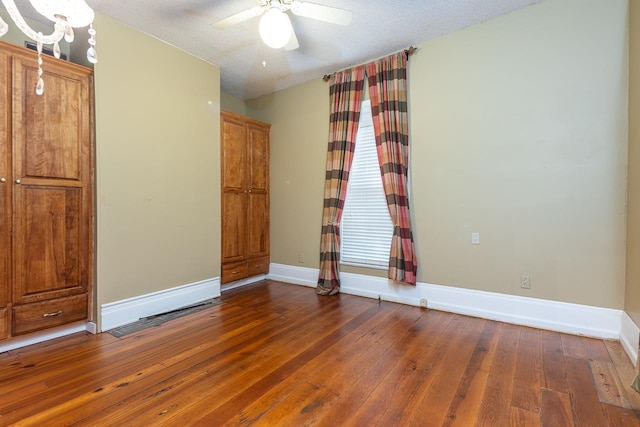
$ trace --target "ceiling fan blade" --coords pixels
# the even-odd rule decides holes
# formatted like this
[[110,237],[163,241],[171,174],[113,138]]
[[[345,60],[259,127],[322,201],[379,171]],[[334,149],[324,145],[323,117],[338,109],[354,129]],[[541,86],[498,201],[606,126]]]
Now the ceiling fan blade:
[[260,15],[264,12],[264,8],[260,6],[256,6],[245,10],[228,17],[217,22],[213,24],[213,27],[217,29],[224,29],[231,26],[242,22],[252,18]]
[[299,43],[295,34],[292,27],[291,37],[288,43],[284,46],[284,50],[289,51],[297,49],[299,47]]
[[291,10],[294,14],[335,24],[346,26],[351,22],[352,16],[352,12],[347,10],[332,7],[318,4],[294,0],[291,6]]

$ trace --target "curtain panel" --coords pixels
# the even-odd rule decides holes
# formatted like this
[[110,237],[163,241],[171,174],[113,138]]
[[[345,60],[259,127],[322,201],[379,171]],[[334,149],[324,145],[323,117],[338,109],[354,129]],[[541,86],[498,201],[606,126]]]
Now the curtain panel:
[[366,65],[377,151],[383,184],[393,228],[389,265],[388,279],[416,286],[417,260],[410,221],[408,186],[409,148],[407,63],[407,52],[399,52]]
[[338,293],[340,288],[339,275],[340,249],[340,223],[346,197],[348,179],[353,157],[361,107],[365,75],[365,66],[361,66],[333,74],[330,83],[330,126],[327,156],[322,222],[319,275],[316,293],[322,295],[333,295]]
[[319,277],[316,293],[323,295],[333,295],[339,292],[340,286],[339,272],[340,252],[340,223],[346,195],[348,179],[355,148],[365,74],[368,82],[377,152],[384,192],[393,226],[388,275],[391,280],[416,286],[417,277],[417,260],[410,219],[408,187],[409,147],[407,57],[411,52],[403,51],[359,67],[337,73],[331,77],[330,98],[331,109],[329,142],[325,184]]

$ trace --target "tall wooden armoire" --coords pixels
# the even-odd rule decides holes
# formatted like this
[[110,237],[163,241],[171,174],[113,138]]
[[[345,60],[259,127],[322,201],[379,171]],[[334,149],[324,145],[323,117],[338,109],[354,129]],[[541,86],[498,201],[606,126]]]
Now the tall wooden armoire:
[[270,125],[231,112],[221,111],[221,175],[222,197],[222,276],[221,280],[223,284],[258,275],[268,273],[270,244],[269,223],[269,141]]
[[0,341],[32,332],[88,319],[93,269],[93,140],[92,70],[46,56],[43,64],[44,94],[40,96],[34,92],[39,70],[35,52],[0,42]]

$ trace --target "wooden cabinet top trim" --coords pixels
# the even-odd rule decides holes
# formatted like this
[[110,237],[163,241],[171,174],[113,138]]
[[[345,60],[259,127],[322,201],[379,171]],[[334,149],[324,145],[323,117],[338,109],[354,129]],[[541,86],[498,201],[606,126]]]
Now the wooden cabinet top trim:
[[256,120],[239,114],[224,110],[221,110],[220,113],[222,119],[241,121],[243,124],[252,125],[264,128],[270,129],[271,125],[267,123]]
[[[93,74],[93,70],[84,66],[50,56],[51,55],[42,54],[43,64],[43,69],[46,74],[47,66],[55,65],[59,69],[67,69],[78,74],[91,75]],[[5,42],[0,40],[0,48],[2,51],[9,52],[12,56],[30,60],[37,61],[37,52],[33,50],[23,47]]]

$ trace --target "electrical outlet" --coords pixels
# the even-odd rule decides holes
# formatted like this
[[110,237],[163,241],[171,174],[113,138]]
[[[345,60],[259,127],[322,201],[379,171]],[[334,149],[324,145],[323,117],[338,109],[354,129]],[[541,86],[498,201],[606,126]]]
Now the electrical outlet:
[[304,263],[304,253],[300,252],[299,254],[298,252],[298,262],[300,263]]
[[522,275],[521,278],[521,288],[526,289],[531,289],[531,281],[530,276]]
[[420,307],[427,308],[427,299],[420,299]]
[[480,238],[479,233],[475,232],[473,232],[471,236],[471,243],[475,245],[479,245],[480,243]]

